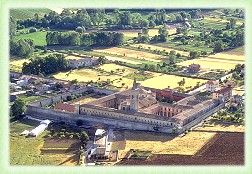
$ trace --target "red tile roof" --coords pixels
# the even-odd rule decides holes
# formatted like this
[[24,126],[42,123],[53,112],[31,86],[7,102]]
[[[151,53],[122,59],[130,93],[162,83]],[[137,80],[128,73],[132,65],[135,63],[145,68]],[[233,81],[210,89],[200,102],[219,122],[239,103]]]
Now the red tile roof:
[[231,88],[223,88],[219,90],[215,92],[217,93],[220,94],[223,94],[232,90]]
[[216,81],[207,81],[206,83],[210,85],[217,85],[219,83]]
[[75,112],[75,106],[73,105],[62,103],[58,103],[55,107],[55,109],[62,110],[64,110],[68,112]]

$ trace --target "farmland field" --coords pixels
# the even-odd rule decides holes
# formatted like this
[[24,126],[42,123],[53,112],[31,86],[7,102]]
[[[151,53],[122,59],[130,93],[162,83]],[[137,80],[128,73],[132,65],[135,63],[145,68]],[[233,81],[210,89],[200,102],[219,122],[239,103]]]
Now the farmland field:
[[169,135],[162,135],[151,133],[143,133],[129,132],[125,132],[126,144],[125,150],[121,151],[119,155],[122,159],[130,149],[137,149],[145,151],[151,151],[152,153],[159,154],[175,154],[192,155],[196,153],[205,143],[215,135],[215,133],[211,132],[191,132],[186,135],[187,136],[181,137]]
[[40,46],[45,46],[46,44],[46,36],[47,32],[39,31],[37,31],[37,32],[25,34],[18,35],[14,37],[15,40],[22,39],[20,38],[25,39],[30,39],[34,40],[35,45]]
[[151,50],[155,50],[156,49],[161,51],[165,50],[165,51],[169,52],[173,50],[174,51],[176,51],[176,53],[180,53],[180,54],[185,56],[189,56],[189,53],[187,52],[178,50],[165,47],[157,46],[155,46],[147,44],[134,44],[130,46],[136,47],[141,46],[145,49],[148,49],[150,47]]
[[236,67],[234,66],[239,63],[241,63],[244,61],[230,61],[226,60],[212,59],[210,57],[208,58],[201,58],[197,59],[189,60],[183,62],[177,63],[177,65],[186,66],[187,66],[194,63],[195,64],[199,64],[201,67],[201,69],[208,70],[213,69],[217,69],[230,70]]
[[245,56],[243,55],[232,55],[232,52],[230,51],[228,52],[226,52],[218,53],[214,55],[210,55],[208,58],[223,60],[235,61],[236,62],[240,63],[245,61]]
[[185,77],[175,76],[176,75],[158,74],[160,75],[153,78],[146,80],[142,82],[141,81],[142,86],[150,87],[152,88],[163,89],[168,87],[169,85],[171,89],[172,88],[175,88],[179,86],[178,83],[179,81],[183,80],[183,78],[185,79],[185,85],[182,87],[188,87],[189,89],[189,86],[193,87],[198,83],[196,82],[205,83],[206,81],[207,80],[197,79],[189,78]]
[[101,69],[107,72],[111,72],[111,70],[115,71],[115,72],[120,74],[124,76],[131,73],[137,72],[137,70],[123,66],[114,64],[104,64],[98,67],[97,68]]
[[[80,69],[78,70],[72,70],[70,74],[67,74],[70,72],[61,72],[54,75],[53,76],[57,79],[67,80],[72,81],[70,80],[78,79],[79,82],[85,82],[94,81],[92,82],[101,81],[107,81],[107,79],[111,79],[109,80],[113,82],[111,82],[113,86],[120,87],[122,87],[123,82],[124,83],[124,87],[131,86],[133,82],[133,80],[125,78],[122,78],[120,74],[120,76],[115,74],[116,75],[111,75],[110,73],[106,72],[100,72],[96,70],[92,69]],[[99,79],[100,77],[100,81]]]
[[196,154],[192,155],[170,154],[153,154],[149,159],[145,160],[123,160],[116,165],[244,165],[244,133],[218,133],[213,136]]
[[125,58],[121,58],[112,56],[105,56],[108,60],[115,61],[119,61],[132,64],[137,65],[142,63],[140,63],[135,61],[129,60]]
[[127,49],[123,48],[114,47],[110,48],[100,49],[95,49],[94,51],[117,55],[129,57],[133,57],[134,58],[147,60],[149,61],[160,62],[161,56],[149,53],[138,51]]

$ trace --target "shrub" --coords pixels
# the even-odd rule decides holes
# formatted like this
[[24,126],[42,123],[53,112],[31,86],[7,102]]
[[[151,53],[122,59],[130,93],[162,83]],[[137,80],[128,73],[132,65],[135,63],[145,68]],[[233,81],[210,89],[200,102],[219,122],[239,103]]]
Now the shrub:
[[33,27],[29,29],[29,33],[32,33],[37,31],[38,30],[34,27]]

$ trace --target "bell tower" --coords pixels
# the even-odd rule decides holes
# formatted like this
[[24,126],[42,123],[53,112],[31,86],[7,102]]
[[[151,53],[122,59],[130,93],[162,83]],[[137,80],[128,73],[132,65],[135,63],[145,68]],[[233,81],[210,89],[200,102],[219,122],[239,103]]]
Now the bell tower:
[[138,111],[139,105],[139,93],[138,84],[136,83],[136,79],[134,79],[133,86],[131,90],[130,99],[130,110]]

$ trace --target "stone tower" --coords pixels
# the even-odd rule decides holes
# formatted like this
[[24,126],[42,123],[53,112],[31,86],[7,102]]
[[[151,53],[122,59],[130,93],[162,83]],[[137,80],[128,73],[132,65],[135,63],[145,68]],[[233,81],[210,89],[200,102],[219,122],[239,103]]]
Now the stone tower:
[[141,84],[137,83],[136,84],[136,79],[134,79],[133,86],[131,90],[130,99],[130,110],[138,111],[139,105],[139,85]]

